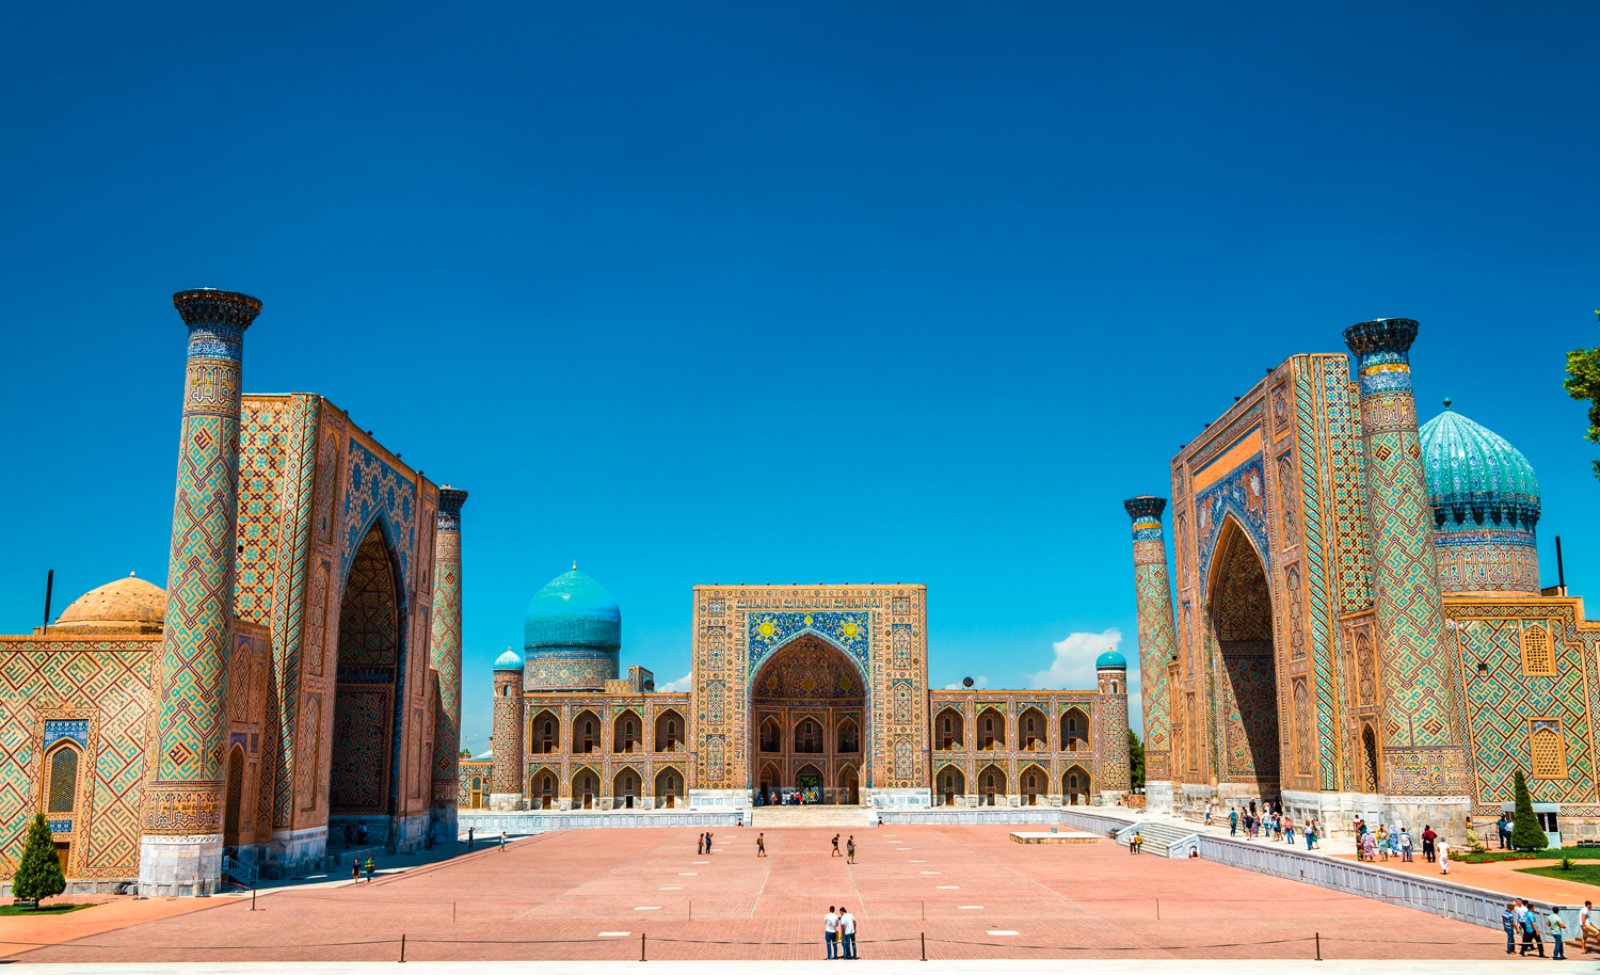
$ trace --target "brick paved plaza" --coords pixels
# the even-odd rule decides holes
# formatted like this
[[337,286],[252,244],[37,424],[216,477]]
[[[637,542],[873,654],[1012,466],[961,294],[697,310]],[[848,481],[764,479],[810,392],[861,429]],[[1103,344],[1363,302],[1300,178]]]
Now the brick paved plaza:
[[[925,932],[929,959],[1040,958],[1312,958],[1316,932],[1325,958],[1504,959],[1498,932],[1400,907],[1203,862],[1132,856],[1107,842],[1086,846],[1025,846],[1009,842],[1009,827],[890,827],[857,829],[858,863],[829,857],[830,829],[768,830],[769,858],[755,858],[753,829],[719,829],[714,856],[696,856],[693,829],[574,831],[533,837],[359,885],[345,883],[289,889],[261,897],[255,913],[246,900],[216,899],[218,906],[104,930],[79,940],[11,956],[25,962],[396,961],[403,933],[408,960],[532,959],[637,960],[642,932],[650,959],[819,959],[821,918],[829,904],[846,903],[859,919],[862,957],[869,959],[917,959]],[[60,919],[91,917],[99,908]]]

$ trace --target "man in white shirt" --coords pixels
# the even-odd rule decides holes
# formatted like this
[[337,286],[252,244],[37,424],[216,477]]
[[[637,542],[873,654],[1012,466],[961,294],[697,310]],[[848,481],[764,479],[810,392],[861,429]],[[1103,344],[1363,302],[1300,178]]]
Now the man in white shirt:
[[840,906],[839,927],[842,943],[841,957],[852,960],[856,959],[856,922],[854,916],[849,911],[847,907]]
[[826,960],[834,960],[838,955],[838,936],[840,917],[835,911],[835,907],[830,905],[824,920],[825,934]]

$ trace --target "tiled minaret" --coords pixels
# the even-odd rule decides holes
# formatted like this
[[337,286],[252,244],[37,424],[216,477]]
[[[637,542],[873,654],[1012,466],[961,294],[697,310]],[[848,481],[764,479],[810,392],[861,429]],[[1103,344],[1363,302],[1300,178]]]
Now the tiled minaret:
[[462,602],[461,510],[469,494],[446,484],[440,488],[434,547],[434,570],[430,644],[430,666],[437,672],[439,685],[439,709],[435,724],[431,822],[437,839],[453,840],[456,835],[461,710]]
[[155,718],[153,775],[146,785],[139,886],[144,896],[210,894],[219,876],[222,852],[224,786],[220,772],[223,676],[229,649],[234,592],[243,338],[262,306],[258,299],[234,292],[200,289],[174,294],[174,303],[189,332],[175,505],[172,524],[165,626],[161,652],[161,688]]
[[497,811],[521,809],[523,796],[524,726],[524,655],[509,649],[494,662],[494,697],[492,717],[492,754],[490,808]]
[[1129,733],[1126,659],[1114,650],[1100,655],[1096,663],[1099,698],[1096,706],[1097,734],[1097,749],[1100,754],[1100,769],[1097,790],[1105,803],[1113,804],[1131,789],[1131,759]]
[[1343,336],[1357,360],[1369,530],[1380,685],[1385,689],[1380,744],[1382,763],[1380,782],[1393,821],[1417,829],[1424,824],[1457,826],[1470,808],[1465,748],[1451,699],[1452,676],[1449,669],[1433,540],[1433,515],[1428,502],[1408,353],[1419,326],[1411,319],[1380,319],[1352,325]]
[[1132,531],[1144,738],[1147,805],[1153,810],[1170,811],[1175,801],[1171,763],[1171,724],[1169,710],[1168,666],[1177,651],[1173,604],[1161,518],[1167,503],[1166,499],[1145,495],[1126,500],[1123,505],[1132,519]]

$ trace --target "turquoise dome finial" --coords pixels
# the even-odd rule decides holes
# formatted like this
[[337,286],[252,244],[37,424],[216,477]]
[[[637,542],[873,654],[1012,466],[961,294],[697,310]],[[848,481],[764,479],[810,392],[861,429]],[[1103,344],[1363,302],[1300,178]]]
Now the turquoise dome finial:
[[508,647],[494,662],[493,669],[497,671],[515,671],[522,670],[524,663],[521,655],[513,649]]
[[1127,666],[1126,658],[1118,650],[1110,649],[1099,655],[1096,660],[1096,669],[1117,669],[1126,670]]

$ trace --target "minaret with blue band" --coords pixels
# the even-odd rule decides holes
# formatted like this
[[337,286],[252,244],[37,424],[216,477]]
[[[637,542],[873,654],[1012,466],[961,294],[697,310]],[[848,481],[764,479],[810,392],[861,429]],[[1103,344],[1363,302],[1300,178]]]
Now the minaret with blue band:
[[1145,756],[1147,805],[1153,810],[1171,811],[1174,801],[1174,784],[1171,766],[1171,731],[1168,674],[1177,647],[1173,603],[1161,517],[1167,504],[1165,498],[1143,495],[1124,501],[1124,506],[1132,521],[1132,532]]
[[438,840],[453,840],[456,836],[461,712],[462,618],[461,510],[469,494],[446,484],[440,488],[434,539],[434,569],[430,643],[430,665],[438,675],[439,701],[434,744],[432,798],[432,825]]
[[1456,716],[1459,685],[1449,666],[1433,537],[1435,520],[1428,499],[1408,354],[1419,325],[1411,319],[1379,319],[1352,325],[1343,336],[1357,358],[1365,483],[1375,608],[1374,634],[1379,673],[1371,676],[1385,689],[1378,743],[1382,760],[1379,784],[1390,820],[1415,830],[1428,823],[1439,829],[1463,822],[1470,807],[1466,754]]
[[234,602],[243,338],[261,308],[261,301],[241,293],[200,289],[176,293],[172,299],[189,332],[176,493],[171,535],[167,602],[160,662],[161,684],[154,722],[153,775],[146,781],[139,886],[142,896],[211,894],[220,875],[223,843],[224,785],[220,771],[224,672],[229,654]]

